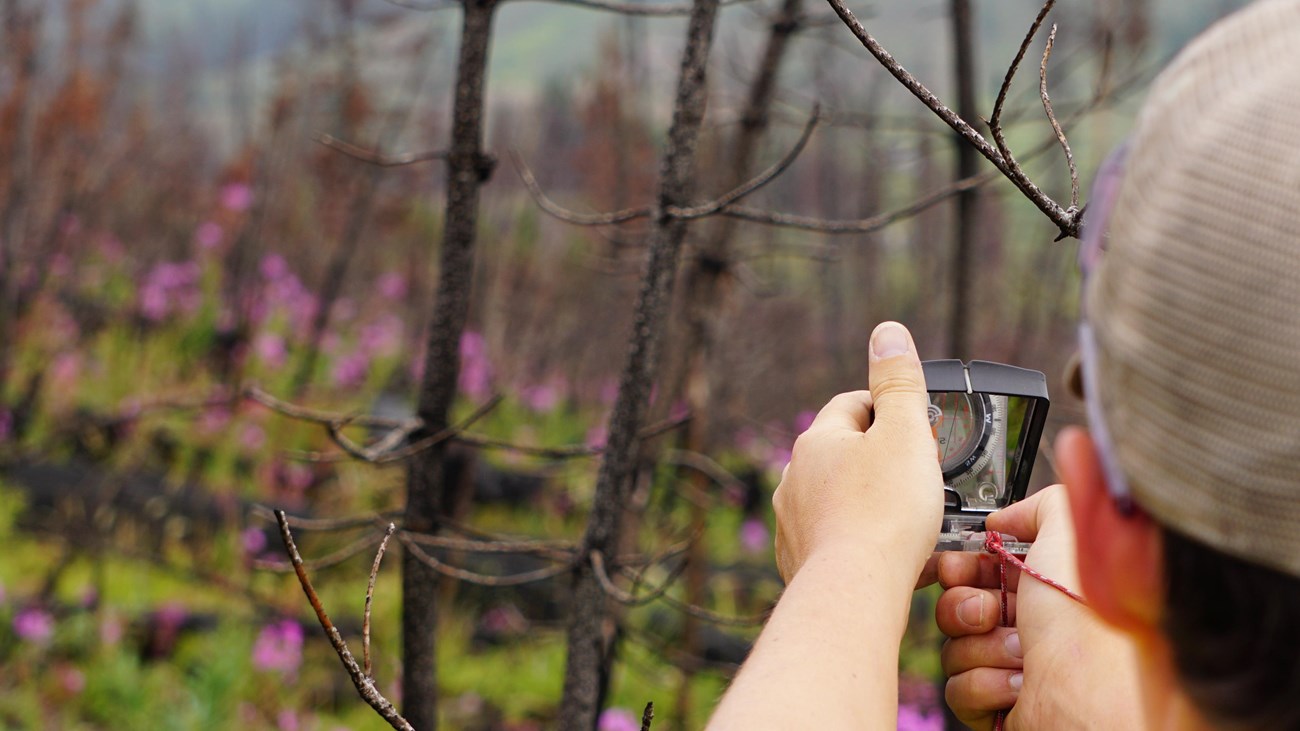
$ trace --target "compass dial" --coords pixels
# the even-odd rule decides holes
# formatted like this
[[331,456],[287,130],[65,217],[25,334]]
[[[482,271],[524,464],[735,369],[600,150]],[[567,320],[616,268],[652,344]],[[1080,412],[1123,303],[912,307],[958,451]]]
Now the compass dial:
[[951,481],[965,473],[980,460],[984,453],[992,432],[991,423],[992,409],[987,395],[956,392],[930,393],[931,402],[928,412],[931,428],[935,439],[944,480]]

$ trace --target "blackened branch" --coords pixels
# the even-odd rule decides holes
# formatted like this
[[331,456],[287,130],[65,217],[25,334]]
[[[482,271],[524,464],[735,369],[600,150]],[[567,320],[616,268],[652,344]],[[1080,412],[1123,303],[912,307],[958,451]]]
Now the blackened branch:
[[654,718],[653,706],[653,702],[648,702],[645,707],[642,718],[641,727],[641,731],[650,731],[653,718]]
[[304,562],[295,544],[284,511],[276,511],[276,517],[280,528],[281,536],[301,586],[332,646],[342,662],[362,698],[383,718],[394,728],[400,731],[415,731],[412,727],[398,712],[391,702],[382,695],[373,681],[357,663],[339,632],[329,618],[308,576]]

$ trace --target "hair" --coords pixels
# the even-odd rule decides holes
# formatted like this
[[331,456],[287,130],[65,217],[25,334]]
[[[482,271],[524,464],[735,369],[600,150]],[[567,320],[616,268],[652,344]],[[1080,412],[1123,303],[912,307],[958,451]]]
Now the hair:
[[1172,646],[1174,662],[1182,687],[1207,720],[1224,729],[1300,729],[1300,578],[1224,554],[1165,527],[1163,537],[1166,590],[1164,630]]

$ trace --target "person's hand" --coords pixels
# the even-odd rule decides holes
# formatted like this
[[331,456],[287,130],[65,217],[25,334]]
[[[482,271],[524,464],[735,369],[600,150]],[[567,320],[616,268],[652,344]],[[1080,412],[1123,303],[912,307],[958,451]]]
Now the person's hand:
[[889,321],[878,326],[872,335],[869,368],[870,391],[845,392],[832,399],[795,443],[791,460],[773,497],[776,520],[776,556],[781,575],[788,583],[810,557],[821,551],[848,550],[896,565],[902,575],[910,572],[909,587],[932,552],[941,524],[943,506],[942,477],[927,414],[928,401],[923,372],[911,336],[903,326]]
[[[941,662],[947,676],[946,701],[960,720],[978,731],[992,728],[995,712],[1010,708],[1004,729],[1074,728],[1136,728],[1142,716],[1138,707],[1138,679],[1133,647],[1126,637],[1104,624],[1096,615],[1058,590],[1008,566],[1008,604],[1011,627],[1000,627],[999,559],[985,553],[948,552],[939,556],[938,579],[945,589],[936,606],[938,628],[950,638],[942,649]],[[1026,559],[1027,565],[1078,593],[1075,540],[1064,485],[1055,485],[988,517],[987,528],[1034,543]]]

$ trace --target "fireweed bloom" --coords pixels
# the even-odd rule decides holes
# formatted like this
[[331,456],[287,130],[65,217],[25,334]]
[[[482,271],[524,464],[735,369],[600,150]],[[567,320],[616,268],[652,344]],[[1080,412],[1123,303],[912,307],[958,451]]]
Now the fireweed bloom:
[[253,201],[253,189],[247,184],[240,181],[223,186],[220,192],[220,201],[223,208],[235,212],[242,212],[250,208]]
[[276,672],[287,678],[295,676],[301,664],[304,635],[302,626],[294,620],[282,620],[269,624],[262,628],[253,646],[251,659],[255,669],[266,672]]
[[33,607],[24,609],[17,613],[13,620],[13,629],[16,635],[23,641],[38,645],[44,645],[52,638],[55,627],[54,617],[45,610]]
[[221,225],[212,221],[206,221],[201,223],[196,227],[194,235],[194,241],[200,249],[205,251],[214,249],[220,245],[224,238],[224,231]]
[[601,713],[598,722],[598,731],[638,731],[641,727],[639,720],[629,711],[622,708],[615,707],[607,709]]
[[399,272],[386,272],[378,277],[376,281],[376,288],[382,297],[391,301],[399,300],[405,297],[408,291],[407,277]]
[[758,553],[768,550],[772,545],[769,531],[762,519],[752,517],[746,519],[740,527],[739,537],[742,548],[749,553]]
[[472,331],[465,331],[462,335],[459,347],[461,362],[461,369],[458,383],[460,390],[472,399],[482,399],[487,397],[491,391],[492,370],[487,354],[485,338],[480,334]]

